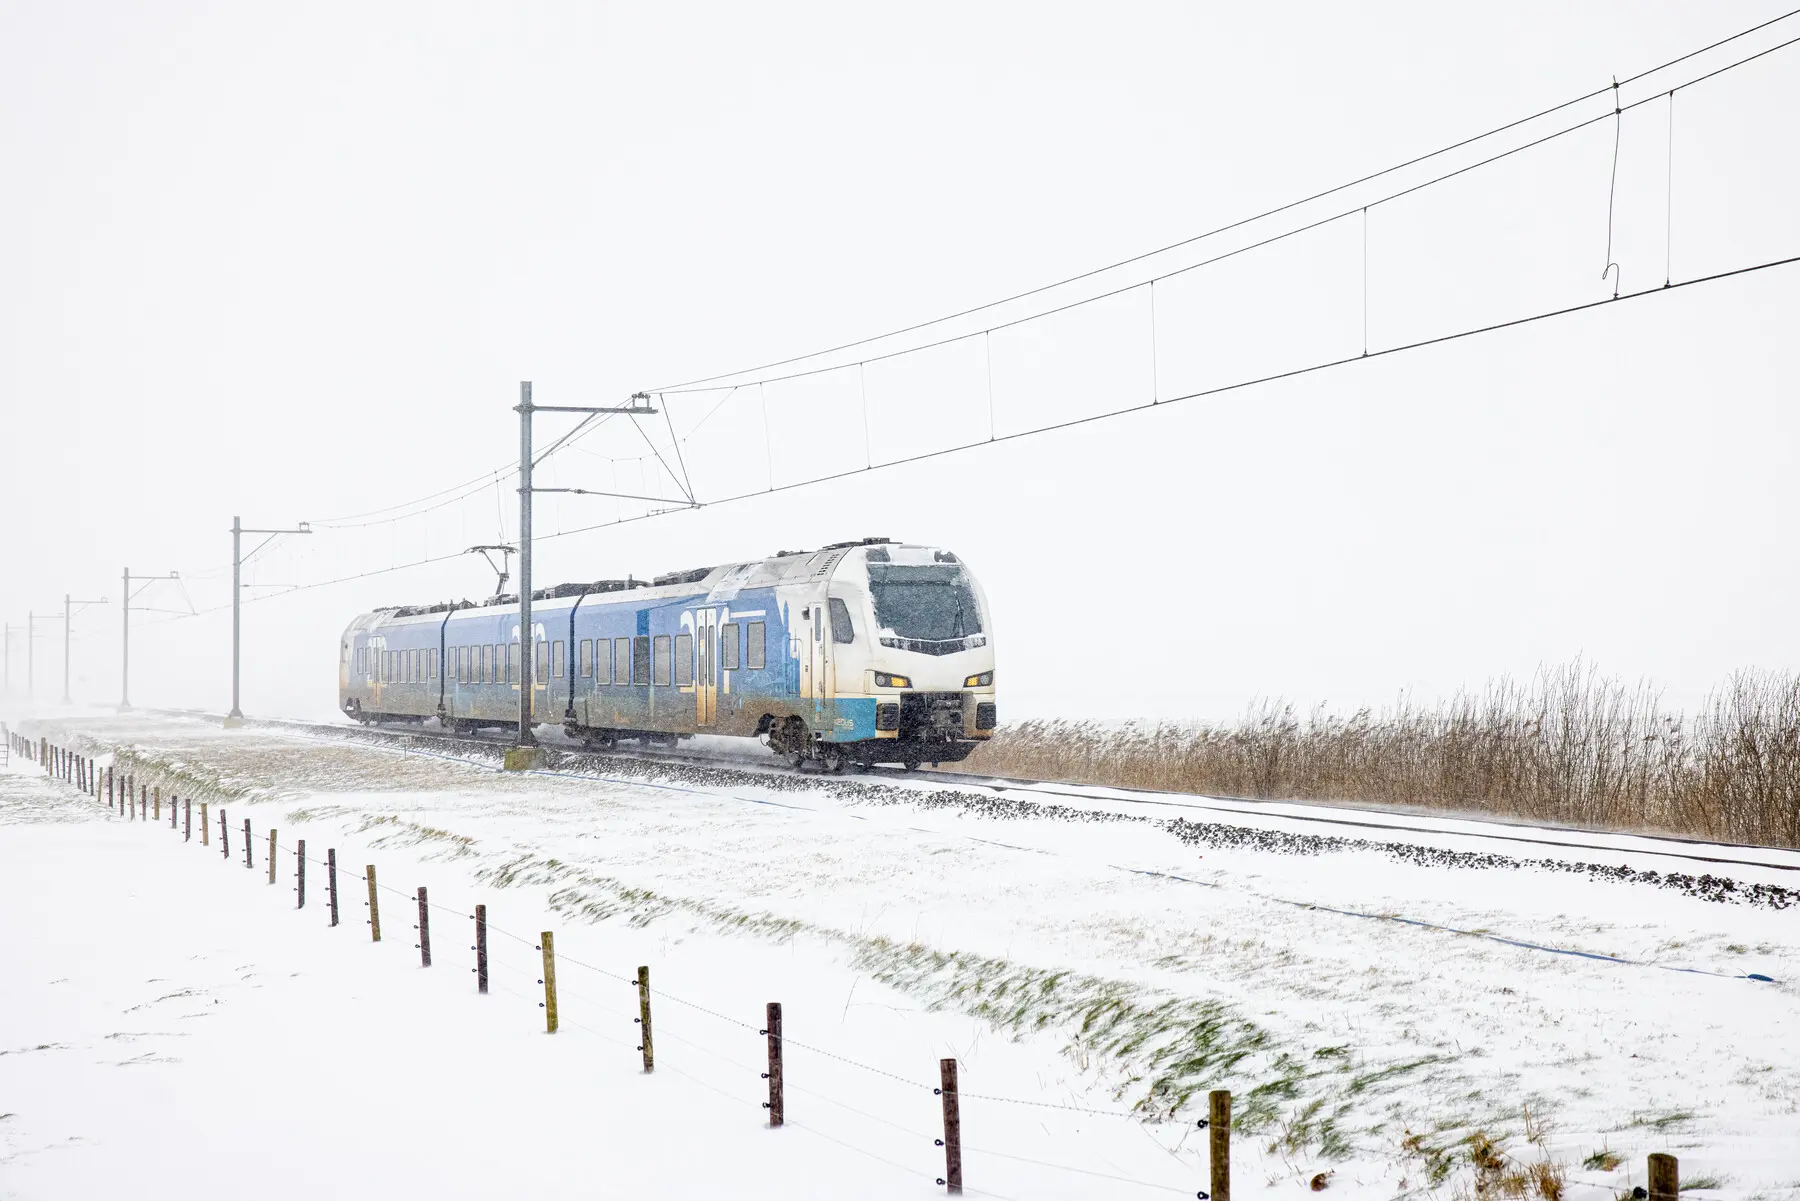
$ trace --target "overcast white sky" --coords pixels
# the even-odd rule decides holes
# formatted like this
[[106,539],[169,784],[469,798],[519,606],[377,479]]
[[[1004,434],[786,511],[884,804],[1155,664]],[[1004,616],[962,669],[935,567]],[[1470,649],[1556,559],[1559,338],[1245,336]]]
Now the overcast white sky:
[[[1115,5],[71,4],[0,5],[0,421],[4,621],[59,611],[64,593],[111,600],[76,620],[76,697],[117,698],[120,570],[190,576],[140,598],[159,608],[224,605],[231,515],[261,527],[377,510],[474,478],[516,456],[518,381],[534,380],[538,403],[612,403],[639,389],[785,357],[962,308],[1187,237],[1591,90],[1782,12],[1781,3]],[[875,534],[954,547],[983,578],[996,612],[1003,705],[1010,716],[1229,717],[1263,695],[1355,707],[1410,690],[1423,698],[1580,654],[1690,704],[1734,668],[1795,666],[1798,266],[820,486],[542,543],[538,582],[658,572]],[[685,446],[703,500],[1078,415],[1357,352],[1363,340],[1363,223],[1354,218],[1157,286],[1155,379],[1146,291],[940,351],[732,397]],[[1614,129],[1607,123],[1369,212],[1367,290],[1371,349],[1612,293],[1603,280]],[[1800,252],[1800,45],[1676,95],[1671,179],[1667,102],[1631,110],[1620,132],[1614,256],[1628,290]],[[248,605],[244,707],[262,714],[329,712],[337,631],[367,606],[486,594],[492,578],[473,557]],[[512,536],[515,496],[492,488],[423,518],[287,540],[254,564],[258,585],[305,584]],[[229,614],[217,613],[135,629],[134,701],[221,707],[228,702]],[[548,483],[638,491],[643,444],[615,425],[555,459]],[[1628,102],[1800,32],[1799,17],[1622,96]],[[612,500],[541,501],[541,534],[615,517]],[[38,693],[61,692],[59,628],[38,645]],[[1201,245],[1116,277],[1129,283],[1206,256]],[[675,429],[692,430],[713,402],[671,397]],[[1380,184],[1307,211],[1314,217],[1376,200]],[[25,638],[16,633],[11,678],[22,688]]]

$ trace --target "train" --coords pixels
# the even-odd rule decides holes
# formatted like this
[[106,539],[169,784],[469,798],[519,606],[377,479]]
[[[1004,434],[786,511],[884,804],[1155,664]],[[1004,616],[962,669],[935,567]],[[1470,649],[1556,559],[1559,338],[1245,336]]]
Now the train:
[[560,585],[532,592],[532,630],[521,640],[519,597],[499,594],[484,601],[379,608],[355,617],[341,636],[339,673],[340,710],[364,724],[437,722],[454,733],[517,725],[521,711],[522,644],[534,655],[531,716],[539,725],[560,722],[567,734],[591,749],[612,749],[624,740],[667,746],[700,733],[758,739],[798,770],[810,764],[830,773],[894,763],[908,769],[964,760],[998,725],[992,621],[984,591],[968,567],[951,550],[866,537],[813,550],[656,576]]

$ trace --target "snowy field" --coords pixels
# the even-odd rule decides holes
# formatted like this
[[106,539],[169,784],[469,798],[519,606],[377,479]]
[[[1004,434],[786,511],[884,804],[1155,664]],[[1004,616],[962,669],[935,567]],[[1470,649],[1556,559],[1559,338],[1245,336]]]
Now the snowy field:
[[[1380,1197],[1473,1193],[1482,1139],[1508,1174],[1545,1160],[1561,1167],[1569,1201],[1615,1196],[1642,1181],[1648,1152],[1673,1151],[1697,1197],[1800,1198],[1800,904],[1800,855],[1350,811],[1203,801],[1167,806],[1101,790],[998,790],[936,778],[827,781],[606,759],[551,773],[505,775],[484,759],[264,728],[224,731],[194,720],[96,715],[19,724],[229,815],[232,858],[163,826],[128,821],[16,761],[0,785],[0,1197],[636,1196],[925,1197],[942,1193],[937,1059],[959,1059],[968,1191],[1017,1198],[1192,1196],[1206,1185],[1205,1090],[1234,1091],[1233,1194]],[[765,1127],[764,1002],[785,1004],[789,1126]],[[295,910],[292,847],[300,837],[314,860],[337,849],[344,926],[327,926],[321,865],[309,865],[307,908]],[[536,931],[556,931],[563,1030],[544,1035]],[[637,1059],[636,965],[651,965],[658,1069],[646,1078]],[[489,905],[494,993],[475,994],[468,913]],[[419,967],[413,890],[430,887],[434,967]],[[368,940],[362,864],[379,868],[384,941]],[[265,862],[270,827],[284,849],[272,887]],[[243,819],[253,822],[255,868],[243,867]]]

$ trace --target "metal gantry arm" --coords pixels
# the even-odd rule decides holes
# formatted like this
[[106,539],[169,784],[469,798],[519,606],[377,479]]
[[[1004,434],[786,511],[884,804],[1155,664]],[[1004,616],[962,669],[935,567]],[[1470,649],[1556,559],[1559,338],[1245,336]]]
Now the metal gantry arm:
[[140,593],[156,582],[180,579],[179,573],[172,571],[162,575],[146,576],[133,576],[127,566],[122,572],[122,667],[120,712],[130,711],[129,692],[130,612],[135,593],[130,589],[134,581],[143,583]]
[[[532,402],[532,383],[523,380],[520,385],[520,403],[515,407],[520,416],[520,510],[518,543],[519,567],[521,684],[516,746],[529,747],[537,745],[533,729],[533,699],[535,668],[535,647],[532,618],[532,499],[534,492],[577,491],[572,489],[537,489],[533,487],[533,414],[543,412],[585,414],[589,419],[601,415],[622,415],[634,417],[655,414],[658,410],[650,406],[648,394],[636,393],[627,406],[538,406]],[[552,451],[565,444],[579,428],[550,447]]]
[[276,537],[288,534],[312,534],[309,523],[301,522],[293,529],[253,529],[242,527],[240,517],[234,515],[232,530],[232,704],[227,720],[234,721],[242,718],[240,703],[241,635],[241,568],[244,557],[241,551],[241,538],[243,534],[261,534],[269,536],[255,550],[260,550]]

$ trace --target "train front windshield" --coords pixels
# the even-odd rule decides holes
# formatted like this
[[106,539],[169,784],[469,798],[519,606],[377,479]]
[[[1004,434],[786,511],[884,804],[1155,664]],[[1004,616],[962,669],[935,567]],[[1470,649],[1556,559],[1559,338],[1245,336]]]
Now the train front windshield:
[[981,617],[972,587],[962,567],[952,564],[909,565],[870,563],[868,567],[871,594],[878,626],[900,638],[923,641],[947,641],[982,633]]

